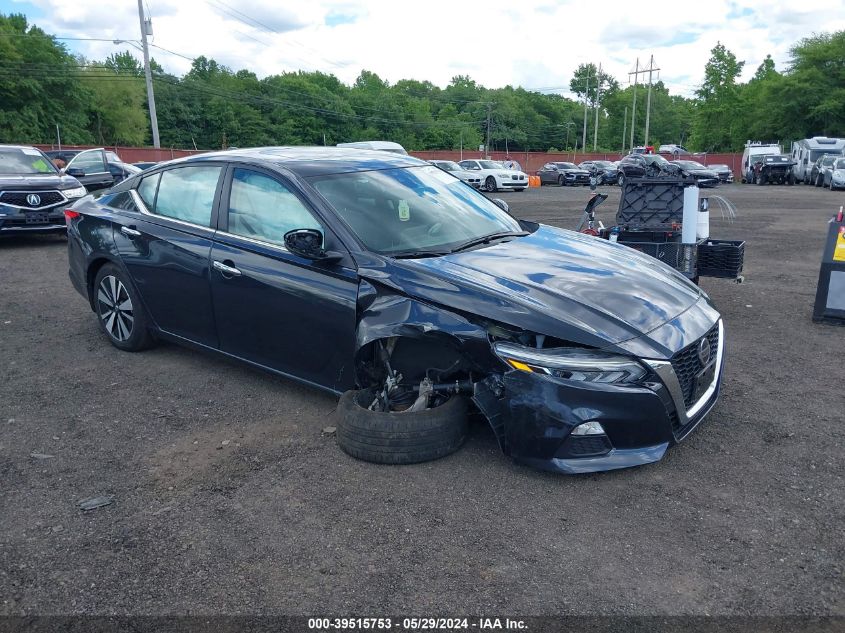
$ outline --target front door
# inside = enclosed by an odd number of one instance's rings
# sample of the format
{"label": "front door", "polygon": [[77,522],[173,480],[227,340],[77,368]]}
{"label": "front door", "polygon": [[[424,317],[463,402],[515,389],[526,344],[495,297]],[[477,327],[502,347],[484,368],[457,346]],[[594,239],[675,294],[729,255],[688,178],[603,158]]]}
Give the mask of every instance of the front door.
{"label": "front door", "polygon": [[108,168],[104,149],[93,149],[81,152],[72,158],[63,171],[69,175],[74,176],[89,192],[107,188],[112,186],[114,179]]}
{"label": "front door", "polygon": [[211,282],[214,311],[222,351],[263,366],[338,391],[350,388],[353,384],[352,362],[356,322],[357,276],[350,260],[332,263],[320,263],[294,255],[284,247],[283,235],[290,230],[305,228],[318,229],[324,234],[327,249],[343,250],[336,238],[304,201],[304,197],[290,181],[275,173],[239,167],[234,168],[223,198],[229,202],[221,206],[220,230],[215,236],[211,254],[212,267]]}
{"label": "front door", "polygon": [[209,276],[209,259],[216,220],[216,209],[223,165],[202,164],[175,168],[144,177],[137,189],[132,191],[138,211],[125,210],[115,217],[114,239],[121,257],[150,315],[158,327],[163,331],[215,349],[218,344],[211,299]]}

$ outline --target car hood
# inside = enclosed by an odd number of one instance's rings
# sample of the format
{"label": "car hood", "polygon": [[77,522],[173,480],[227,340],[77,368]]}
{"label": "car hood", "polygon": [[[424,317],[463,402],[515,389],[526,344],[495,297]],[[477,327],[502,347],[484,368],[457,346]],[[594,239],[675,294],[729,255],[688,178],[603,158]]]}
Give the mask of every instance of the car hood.
{"label": "car hood", "polygon": [[578,168],[574,169],[559,169],[558,171],[571,174],[579,174],[588,175],[590,174],[589,170]]}
{"label": "car hood", "polygon": [[478,172],[465,170],[459,170],[447,172],[460,179],[473,178],[480,178]]}
{"label": "car hood", "polygon": [[682,168],[682,171],[689,174],[702,177],[716,177],[719,175],[713,170],[709,169],[705,169],[691,168],[693,169]]}
{"label": "car hood", "polygon": [[438,257],[414,259],[383,258],[359,268],[359,275],[387,284],[408,295],[465,313],[580,344],[598,347],[607,347],[642,336],[676,318],[702,299],[700,290],[680,274],[655,259],[623,246],[582,234],[541,225],[533,234],[473,250]]}
{"label": "car hood", "polygon": [[27,191],[31,190],[34,191],[49,189],[55,189],[62,190],[81,186],[75,177],[68,176],[64,176],[57,174],[41,174],[18,176],[20,175],[6,175],[0,174],[0,191],[6,190]]}

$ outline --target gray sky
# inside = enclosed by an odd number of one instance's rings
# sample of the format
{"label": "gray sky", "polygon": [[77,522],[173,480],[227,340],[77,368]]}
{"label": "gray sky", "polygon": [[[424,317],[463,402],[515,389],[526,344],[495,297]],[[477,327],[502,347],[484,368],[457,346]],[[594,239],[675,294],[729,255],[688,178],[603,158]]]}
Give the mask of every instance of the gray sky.
{"label": "gray sky", "polygon": [[[653,53],[661,78],[673,93],[691,95],[700,81],[711,49],[719,40],[746,63],[745,80],[769,53],[781,71],[787,63],[789,46],[815,33],[845,30],[845,3],[835,0],[742,3],[729,0],[690,2],[683,0],[576,2],[545,0],[488,0],[480,1],[336,0],[144,0],[153,19],[154,44],[185,57],[154,48],[153,55],[170,73],[183,74],[190,66],[189,58],[204,54],[236,70],[247,67],[260,77],[291,70],[318,70],[336,75],[350,84],[364,68],[392,82],[402,79],[428,80],[443,88],[455,74],[468,75],[485,87],[515,86],[565,94],[578,63],[600,63],[624,86],[638,56],[643,65]],[[60,36],[138,40],[140,35],[136,0],[0,0],[0,12],[20,12],[49,32]],[[106,42],[66,41],[71,48],[95,60],[128,47]]]}

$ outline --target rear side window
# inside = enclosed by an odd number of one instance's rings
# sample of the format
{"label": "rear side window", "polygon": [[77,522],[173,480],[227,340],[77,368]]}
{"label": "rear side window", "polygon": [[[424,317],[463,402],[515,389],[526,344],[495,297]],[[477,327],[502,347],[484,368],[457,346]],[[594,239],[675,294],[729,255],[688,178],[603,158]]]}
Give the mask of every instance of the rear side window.
{"label": "rear side window", "polygon": [[155,197],[159,181],[160,175],[161,174],[157,173],[150,176],[143,178],[137,190],[139,195],[148,209],[152,211],[154,209]]}
{"label": "rear side window", "polygon": [[211,225],[212,209],[222,166],[192,166],[172,169],[162,173],[155,201],[155,214],[206,227]]}

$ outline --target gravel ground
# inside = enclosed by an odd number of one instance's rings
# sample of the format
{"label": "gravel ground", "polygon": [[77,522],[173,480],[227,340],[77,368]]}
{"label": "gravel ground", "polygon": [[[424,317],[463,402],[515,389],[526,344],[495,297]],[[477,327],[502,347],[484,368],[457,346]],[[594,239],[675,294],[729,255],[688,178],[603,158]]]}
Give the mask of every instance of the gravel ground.
{"label": "gravel ground", "polygon": [[[517,614],[845,614],[843,594],[843,329],[810,322],[826,221],[843,196],[810,187],[759,187],[732,185],[717,190],[739,209],[736,223],[713,220],[713,236],[747,240],[745,284],[708,279],[701,283],[725,316],[729,354],[722,397],[706,423],[655,465],[605,474],[571,477],[540,473],[513,464],[499,452],[490,429],[476,422],[464,449],[438,462],[402,467],[375,466],[348,458],[321,429],[331,423],[335,397],[171,344],[135,355],[117,351],[100,335],[93,315],[68,282],[65,240],[55,237],[0,240],[0,614],[327,614],[358,615],[487,613],[504,609]],[[519,216],[573,228],[589,192],[585,189],[548,187],[501,194]],[[83,514],[76,502],[95,495],[114,495],[113,504]],[[617,188],[598,214],[612,220],[618,200]]]}

